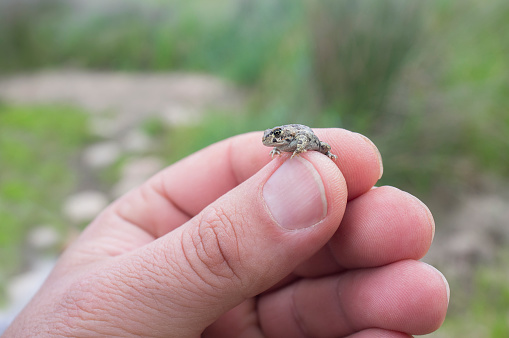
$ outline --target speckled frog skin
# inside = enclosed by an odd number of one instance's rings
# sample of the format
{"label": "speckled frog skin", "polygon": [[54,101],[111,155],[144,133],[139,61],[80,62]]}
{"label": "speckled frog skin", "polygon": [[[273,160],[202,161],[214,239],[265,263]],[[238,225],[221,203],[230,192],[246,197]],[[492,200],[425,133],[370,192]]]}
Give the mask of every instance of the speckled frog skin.
{"label": "speckled frog skin", "polygon": [[270,153],[271,156],[278,155],[282,152],[292,152],[291,158],[299,154],[309,150],[318,151],[326,155],[334,160],[338,157],[330,152],[331,148],[330,145],[319,140],[310,127],[299,124],[289,124],[287,125],[279,126],[265,130],[262,140],[263,144],[268,147],[274,147]]}

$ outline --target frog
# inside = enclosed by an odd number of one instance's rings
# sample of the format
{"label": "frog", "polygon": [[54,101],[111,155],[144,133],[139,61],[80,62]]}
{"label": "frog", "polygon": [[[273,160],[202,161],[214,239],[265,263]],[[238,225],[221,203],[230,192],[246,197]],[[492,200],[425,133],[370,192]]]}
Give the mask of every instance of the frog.
{"label": "frog", "polygon": [[274,147],[269,153],[273,159],[275,155],[279,155],[283,152],[292,152],[291,158],[308,151],[317,151],[327,156],[333,160],[337,160],[337,155],[331,153],[331,146],[327,143],[319,140],[319,139],[310,127],[300,124],[288,124],[264,130],[262,141],[262,144],[268,147]]}

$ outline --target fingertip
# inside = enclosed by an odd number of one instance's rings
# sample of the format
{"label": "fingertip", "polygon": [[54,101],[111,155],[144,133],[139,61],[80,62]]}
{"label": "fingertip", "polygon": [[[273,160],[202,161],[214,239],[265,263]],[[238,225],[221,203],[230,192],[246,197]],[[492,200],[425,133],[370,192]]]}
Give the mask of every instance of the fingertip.
{"label": "fingertip", "polygon": [[382,156],[379,150],[376,146],[369,138],[362,134],[358,133],[353,133],[358,136],[372,148],[373,152],[376,156],[379,167],[379,172],[378,179],[382,178],[384,169],[383,170],[383,165]]}
{"label": "fingertip", "polygon": [[431,239],[430,243],[433,241],[435,233],[435,223],[434,218],[431,212],[431,211],[426,204],[416,197],[412,195],[411,195],[420,205],[424,211],[426,215],[428,222],[429,225],[431,229]]}
{"label": "fingertip", "polygon": [[323,140],[331,145],[331,152],[339,156],[335,162],[343,174],[348,185],[348,199],[351,200],[369,190],[379,179],[382,175],[383,171],[383,167],[381,155],[376,146],[366,136],[340,128],[330,128],[326,129],[317,129],[316,132],[320,139]]}
{"label": "fingertip", "polygon": [[429,234],[430,235],[429,244],[426,250],[426,252],[433,240],[435,232],[435,224],[433,216],[430,210],[427,205],[415,196],[405,191],[393,186],[386,185],[378,188],[379,189],[392,189],[403,198],[405,199],[410,203],[407,203],[409,211],[412,210],[416,217],[422,220],[418,224],[422,223],[427,225]]}
{"label": "fingertip", "polygon": [[[428,334],[438,329],[442,324],[446,316],[448,304],[448,288],[444,281],[443,275],[434,268],[423,262],[411,260],[406,260],[373,270],[377,272],[370,276],[371,281],[364,286],[364,288],[372,287],[371,296],[370,300],[379,311],[388,315],[385,328],[401,331],[413,334]],[[381,321],[378,325],[385,325]],[[392,327],[387,323],[392,323]]]}
{"label": "fingertip", "polygon": [[340,267],[355,268],[362,268],[380,266],[406,259],[421,259],[429,249],[432,240],[434,224],[430,222],[429,210],[415,197],[405,192],[390,186],[384,186],[371,190],[348,203],[343,220],[340,227],[330,242],[330,247],[337,263]]}
{"label": "fingertip", "polygon": [[425,268],[431,271],[431,273],[435,274],[440,277],[443,284],[443,287],[445,291],[447,301],[447,305],[449,304],[450,298],[450,287],[448,282],[445,276],[442,272],[431,265],[427,263],[423,262],[420,262],[424,264]]}
{"label": "fingertip", "polygon": [[411,204],[415,206],[415,214],[422,219],[425,218],[425,222],[421,222],[427,224],[429,232],[429,244],[427,248],[428,249],[432,242],[434,238],[435,232],[435,224],[433,216],[430,210],[427,205],[415,196],[405,191],[392,187],[393,188],[399,190],[411,203]]}

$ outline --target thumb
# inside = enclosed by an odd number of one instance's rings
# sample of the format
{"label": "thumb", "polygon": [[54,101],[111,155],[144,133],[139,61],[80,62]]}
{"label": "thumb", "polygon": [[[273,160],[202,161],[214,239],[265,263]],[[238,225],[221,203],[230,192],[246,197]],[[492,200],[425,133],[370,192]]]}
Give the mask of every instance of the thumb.
{"label": "thumb", "polygon": [[[347,195],[346,184],[341,173],[333,161],[318,153],[310,152],[304,156],[284,161],[282,157],[273,161],[251,178],[217,200],[188,222],[142,250],[150,250],[151,266],[156,267],[150,280],[154,283],[152,287],[164,290],[162,298],[158,298],[156,313],[167,312],[168,316],[160,324],[164,327],[182,328],[178,335],[198,334],[225,312],[248,298],[264,291],[289,274],[294,268],[312,255],[326,243],[336,230],[344,213]],[[168,320],[176,322],[170,326]]]}
{"label": "thumb", "polygon": [[[285,160],[286,156],[270,162],[256,174],[208,206],[186,223],[147,245],[111,260],[96,274],[73,285],[72,292],[65,304],[76,304],[71,307],[96,325],[94,331],[109,334],[121,330],[126,335],[191,337],[199,335],[220,316],[245,300],[266,290],[291,273],[293,269],[320,249],[336,231],[345,210],[347,195],[346,183],[336,164],[325,156],[316,152],[309,152],[300,157]],[[80,315],[65,316],[67,322],[79,321]],[[113,313],[113,318],[104,318]]]}

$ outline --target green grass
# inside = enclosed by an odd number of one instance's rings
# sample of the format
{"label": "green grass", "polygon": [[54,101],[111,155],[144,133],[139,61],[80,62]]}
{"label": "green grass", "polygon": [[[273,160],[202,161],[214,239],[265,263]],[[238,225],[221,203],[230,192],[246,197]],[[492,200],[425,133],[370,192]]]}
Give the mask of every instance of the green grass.
{"label": "green grass", "polygon": [[137,3],[133,1],[126,1],[122,9],[111,11],[97,12],[89,15],[73,12],[65,2],[58,0],[49,0],[29,5],[19,3],[13,0],[5,0],[2,11],[0,6],[0,50],[8,51],[0,56],[0,71],[9,72],[30,68],[65,66],[138,71],[143,70],[169,70],[182,69],[217,73],[245,84],[252,84],[258,81],[273,57],[273,53],[286,37],[289,29],[303,14],[301,3],[287,0],[273,1],[266,0],[251,4],[228,0],[217,1],[212,5],[206,0]]}
{"label": "green grass", "polygon": [[189,155],[214,143],[239,134],[257,130],[263,130],[267,128],[267,123],[276,125],[277,121],[273,120],[268,116],[260,120],[259,114],[253,114],[248,112],[228,111],[207,111],[200,122],[179,126],[171,126],[165,123],[160,119],[152,117],[144,121],[140,126],[141,131],[151,137],[154,145],[150,150],[150,155],[158,156],[163,159],[169,165]]}
{"label": "green grass", "polygon": [[267,125],[294,122],[308,123],[314,126],[339,126],[365,133],[375,140],[382,150],[388,169],[384,183],[404,185],[425,193],[434,181],[445,175],[448,181],[456,179],[446,174],[456,172],[453,162],[467,163],[475,171],[487,170],[500,175],[509,175],[509,126],[508,105],[507,34],[500,34],[509,24],[509,6],[501,0],[480,3],[472,0],[460,3],[451,0],[417,1],[324,0],[312,2],[285,0],[244,1],[220,0],[211,5],[207,0],[148,2],[125,1],[122,8],[93,12],[73,12],[63,0],[36,1],[32,6],[14,0],[4,0],[0,7],[0,73],[49,67],[71,67],[131,71],[197,71],[211,73],[231,79],[249,89],[252,99],[249,110],[257,113]]}
{"label": "green grass", "polygon": [[0,271],[0,284],[9,275],[17,271],[24,262],[24,243],[27,233],[33,226],[48,225],[56,227],[63,235],[68,228],[61,216],[62,201],[64,197],[71,192],[76,183],[76,171],[70,164],[75,155],[76,150],[81,148],[88,138],[87,123],[87,116],[78,110],[65,107],[45,106],[32,107],[7,105],[0,105]]}

